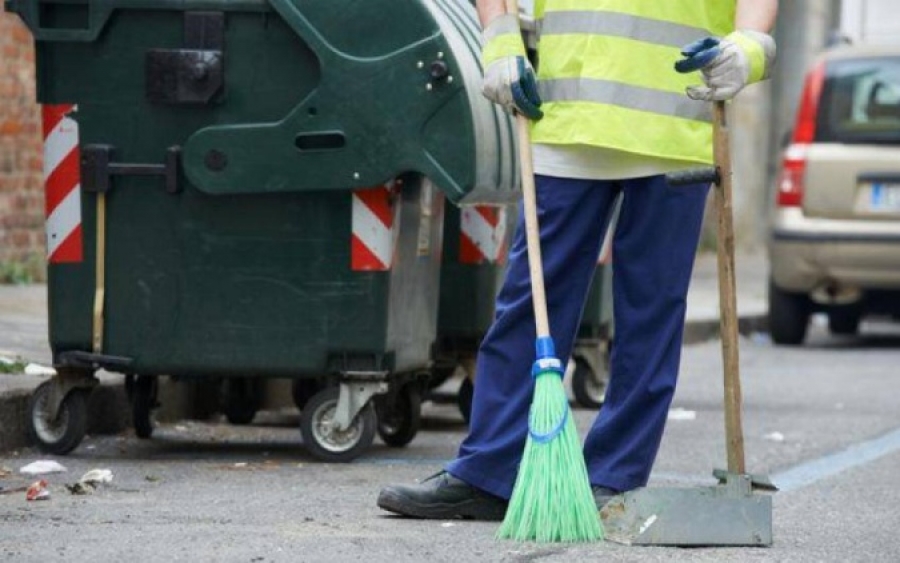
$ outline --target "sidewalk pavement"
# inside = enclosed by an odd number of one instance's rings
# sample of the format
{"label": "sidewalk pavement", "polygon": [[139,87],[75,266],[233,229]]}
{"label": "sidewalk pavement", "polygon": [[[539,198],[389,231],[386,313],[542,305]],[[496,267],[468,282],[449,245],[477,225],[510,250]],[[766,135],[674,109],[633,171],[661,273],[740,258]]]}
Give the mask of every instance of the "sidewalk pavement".
{"label": "sidewalk pavement", "polygon": [[[717,337],[719,333],[719,302],[717,257],[715,252],[699,254],[696,260],[687,301],[687,309],[684,341],[687,345]],[[769,271],[768,259],[764,249],[751,252],[740,252],[735,258],[737,308],[740,334],[749,334],[767,330],[767,283]]]}
{"label": "sidewalk pavement", "polygon": [[[11,286],[0,284],[0,358],[15,359],[25,364],[32,363],[48,367],[52,362],[48,339],[46,285]],[[688,298],[684,341],[687,345],[717,337],[719,326],[719,304],[716,253],[702,253],[697,257]],[[737,303],[740,330],[744,334],[765,330],[766,305],[766,284],[768,265],[764,251],[738,253],[736,257]],[[5,374],[0,368],[0,451],[21,447],[27,444],[28,399],[32,390],[46,379],[47,375]],[[122,377],[103,373],[100,377],[102,385],[93,391],[89,404],[90,419],[87,433],[116,433],[129,426],[129,407],[122,387]]]}

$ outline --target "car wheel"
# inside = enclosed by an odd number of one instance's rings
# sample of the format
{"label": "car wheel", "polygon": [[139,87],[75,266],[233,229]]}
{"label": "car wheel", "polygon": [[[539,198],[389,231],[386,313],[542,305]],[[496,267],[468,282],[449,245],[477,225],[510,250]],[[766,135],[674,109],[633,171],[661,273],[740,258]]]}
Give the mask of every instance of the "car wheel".
{"label": "car wheel", "polygon": [[801,345],[805,338],[812,308],[809,298],[806,294],[790,292],[779,288],[770,278],[768,295],[769,319],[769,327],[772,340],[775,344],[784,345]]}

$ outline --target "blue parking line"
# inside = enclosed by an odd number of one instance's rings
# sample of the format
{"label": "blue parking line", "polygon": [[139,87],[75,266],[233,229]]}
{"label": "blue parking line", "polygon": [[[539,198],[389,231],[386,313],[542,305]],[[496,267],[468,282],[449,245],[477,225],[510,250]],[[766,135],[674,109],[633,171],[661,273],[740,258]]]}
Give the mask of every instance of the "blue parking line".
{"label": "blue parking line", "polygon": [[844,471],[869,463],[894,452],[900,450],[900,428],[881,437],[852,446],[840,452],[826,456],[804,463],[772,476],[773,483],[783,492],[795,490],[812,484],[818,481],[838,474]]}
{"label": "blue parking line", "polygon": [[440,458],[369,458],[371,459],[361,460],[356,463],[364,463],[370,465],[431,465],[441,467],[449,463],[452,459]]}

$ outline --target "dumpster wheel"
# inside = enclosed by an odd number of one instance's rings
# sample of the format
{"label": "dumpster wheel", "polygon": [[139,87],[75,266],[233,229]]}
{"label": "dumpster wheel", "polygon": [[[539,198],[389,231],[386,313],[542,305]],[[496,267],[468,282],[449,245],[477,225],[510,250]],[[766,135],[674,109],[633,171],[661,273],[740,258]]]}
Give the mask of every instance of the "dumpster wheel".
{"label": "dumpster wheel", "polygon": [[225,380],[223,395],[223,411],[228,422],[235,425],[249,425],[255,418],[262,400],[261,381],[243,377],[234,377]]}
{"label": "dumpster wheel", "polygon": [[292,386],[291,390],[293,402],[299,411],[303,411],[311,398],[323,388],[322,382],[315,378],[295,378],[292,382]]}
{"label": "dumpster wheel", "polygon": [[597,373],[584,358],[577,356],[573,358],[574,365],[574,369],[571,382],[573,394],[576,402],[582,407],[592,409],[597,409],[601,408],[604,402],[606,392],[608,373]]}
{"label": "dumpster wheel", "polygon": [[417,385],[407,383],[398,390],[392,404],[388,401],[386,396],[380,396],[376,401],[376,411],[378,420],[377,433],[386,444],[393,447],[403,447],[410,443],[417,433],[421,425],[421,408],[422,396]]}
{"label": "dumpster wheel", "polygon": [[85,436],[87,424],[87,409],[86,392],[78,389],[69,392],[60,405],[58,415],[55,420],[48,414],[53,382],[52,380],[40,384],[32,394],[29,402],[30,424],[29,428],[31,435],[42,451],[53,454],[62,455],[67,454],[78,446]]}
{"label": "dumpster wheel", "polygon": [[471,412],[474,392],[474,384],[469,376],[464,376],[457,394],[457,404],[465,422],[468,425],[470,421]]}
{"label": "dumpster wheel", "polygon": [[332,462],[350,462],[371,446],[376,433],[377,419],[373,404],[370,400],[352,420],[348,428],[344,430],[339,429],[335,420],[339,396],[339,387],[329,387],[315,394],[305,406],[301,418],[301,432],[304,443],[312,455],[323,461]]}
{"label": "dumpster wheel", "polygon": [[133,383],[132,394],[132,419],[136,437],[143,439],[147,439],[151,437],[154,429],[154,425],[151,417],[152,411],[157,405],[158,382],[156,377],[144,375],[137,375]]}

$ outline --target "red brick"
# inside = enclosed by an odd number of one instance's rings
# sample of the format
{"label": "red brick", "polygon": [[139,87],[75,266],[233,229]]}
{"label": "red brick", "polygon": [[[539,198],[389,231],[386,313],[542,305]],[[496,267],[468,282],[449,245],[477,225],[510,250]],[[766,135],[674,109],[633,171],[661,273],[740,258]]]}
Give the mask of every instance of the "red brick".
{"label": "red brick", "polygon": [[27,27],[16,18],[15,22],[12,26],[11,35],[13,41],[24,46],[31,47],[33,39],[31,34]]}
{"label": "red brick", "polygon": [[40,154],[37,156],[32,156],[29,162],[28,169],[33,172],[38,173],[43,173],[43,159]]}
{"label": "red brick", "polygon": [[44,252],[43,216],[42,149],[39,106],[35,102],[35,74],[33,37],[16,15],[0,12],[0,260],[22,259]]}
{"label": "red brick", "polygon": [[19,249],[24,249],[28,247],[30,241],[28,232],[19,229],[15,229],[10,235],[10,240],[13,246]]}
{"label": "red brick", "polygon": [[7,119],[7,120],[0,122],[0,135],[20,135],[23,131],[23,127],[20,121],[11,119]]}
{"label": "red brick", "polygon": [[33,139],[32,147],[38,143],[38,136],[40,133],[40,129],[36,120],[32,119],[28,119],[21,122],[22,129],[21,132],[26,139],[30,138]]}

